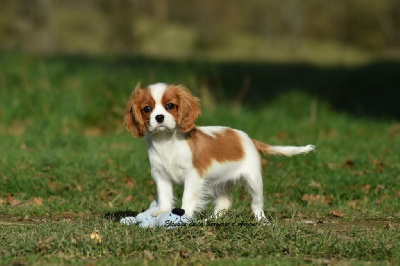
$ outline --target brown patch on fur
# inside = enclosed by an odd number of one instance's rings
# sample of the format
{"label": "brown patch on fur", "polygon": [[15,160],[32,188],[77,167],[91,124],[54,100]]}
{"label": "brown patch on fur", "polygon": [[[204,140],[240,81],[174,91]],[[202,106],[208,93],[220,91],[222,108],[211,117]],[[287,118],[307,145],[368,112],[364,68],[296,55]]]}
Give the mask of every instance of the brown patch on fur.
{"label": "brown patch on fur", "polygon": [[197,171],[202,178],[207,171],[214,160],[220,163],[231,161],[239,161],[245,156],[243,145],[239,135],[232,129],[226,129],[223,131],[214,133],[215,137],[209,135],[197,128],[195,128],[190,132],[189,132],[186,140],[193,154],[193,164]]}
{"label": "brown patch on fur", "polygon": [[[161,102],[164,108],[174,117],[175,121],[178,121],[179,113],[179,109],[180,103],[179,94],[175,88],[174,86],[168,86],[164,93],[163,98],[162,96]],[[171,103],[175,105],[174,108],[170,109],[167,109],[166,107],[168,103]]]}
{"label": "brown patch on fur", "polygon": [[272,152],[271,150],[271,146],[269,145],[254,139],[252,139],[252,140],[255,145],[257,149],[258,150],[264,154],[266,155],[275,154],[276,154],[276,152]]}
{"label": "brown patch on fur", "polygon": [[[255,145],[258,151],[263,153],[267,155],[272,154],[270,150],[270,145],[264,143],[254,139],[251,139],[252,141]],[[262,172],[262,160],[261,153],[259,153],[260,159],[260,168]]]}
{"label": "brown patch on fur", "polygon": [[201,110],[199,104],[199,99],[191,94],[189,90],[185,87],[181,85],[176,86],[170,85],[164,95],[163,98],[167,99],[169,96],[171,100],[176,98],[178,101],[176,105],[177,109],[177,116],[173,115],[177,119],[177,123],[182,133],[186,133],[195,128],[195,121],[201,114]]}
{"label": "brown patch on fur", "polygon": [[127,104],[124,118],[124,122],[128,130],[136,137],[143,137],[145,134],[146,128],[148,128],[150,123],[149,118],[151,112],[147,113],[143,110],[146,106],[150,106],[153,109],[155,105],[155,102],[151,95],[149,88],[140,89],[140,84],[138,84],[135,89],[132,93],[130,99]]}

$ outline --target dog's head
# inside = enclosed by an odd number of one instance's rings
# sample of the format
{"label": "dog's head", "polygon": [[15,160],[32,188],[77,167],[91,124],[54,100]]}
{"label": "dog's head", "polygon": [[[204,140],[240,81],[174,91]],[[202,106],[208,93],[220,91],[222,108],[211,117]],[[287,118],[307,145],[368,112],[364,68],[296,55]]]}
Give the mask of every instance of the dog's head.
{"label": "dog's head", "polygon": [[178,129],[183,133],[187,133],[195,127],[195,121],[201,113],[199,103],[199,99],[191,94],[187,88],[181,85],[169,85],[162,83],[157,83],[142,89],[138,83],[127,104],[124,121],[129,131],[136,137],[143,137],[147,131],[151,134],[165,131],[166,130],[172,131]]}

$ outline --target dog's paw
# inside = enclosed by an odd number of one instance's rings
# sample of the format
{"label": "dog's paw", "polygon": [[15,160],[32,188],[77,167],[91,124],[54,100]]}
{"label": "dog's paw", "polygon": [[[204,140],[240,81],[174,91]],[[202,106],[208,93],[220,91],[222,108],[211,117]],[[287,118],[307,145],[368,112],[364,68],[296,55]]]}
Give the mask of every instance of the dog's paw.
{"label": "dog's paw", "polygon": [[271,226],[272,224],[268,219],[264,218],[260,220],[259,219],[258,224],[259,224],[263,226]]}

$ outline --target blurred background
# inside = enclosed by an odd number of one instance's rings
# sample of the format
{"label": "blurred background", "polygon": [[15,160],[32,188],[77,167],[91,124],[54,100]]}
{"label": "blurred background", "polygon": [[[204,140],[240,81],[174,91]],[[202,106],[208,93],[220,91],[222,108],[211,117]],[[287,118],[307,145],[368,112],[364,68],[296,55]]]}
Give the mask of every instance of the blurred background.
{"label": "blurred background", "polygon": [[[52,72],[59,71],[61,76],[71,76],[77,70],[80,81],[92,77],[95,82],[103,84],[107,93],[116,93],[114,87],[121,91],[118,101],[122,101],[137,81],[147,84],[160,81],[184,84],[203,99],[203,105],[210,108],[217,102],[228,102],[234,106],[265,104],[292,91],[299,91],[327,102],[337,109],[358,115],[400,119],[400,109],[398,105],[400,82],[400,0],[339,0],[331,1],[309,0],[249,0],[226,1],[222,0],[184,1],[176,0],[0,0],[0,67],[0,83],[9,90],[23,90],[34,86],[36,92],[43,87],[34,85],[27,86],[35,80],[55,80],[52,86],[63,81]],[[98,87],[85,86],[84,90],[88,93]],[[36,67],[26,62],[37,62]],[[16,72],[15,79],[9,73]],[[13,80],[18,81],[12,89]],[[27,54],[36,58],[27,59]],[[86,71],[78,71],[81,66]]]}
{"label": "blurred background", "polygon": [[172,0],[0,0],[0,49],[11,51],[23,51],[44,54],[65,53],[82,54],[102,54],[147,55],[171,58],[206,58],[230,60],[267,60],[290,61],[297,60],[324,63],[357,63],[372,59],[386,57],[399,57],[400,43],[400,0],[339,0],[331,1],[309,0],[289,0],[285,1],[273,0],[239,0],[235,1],[213,0],[192,1]]}

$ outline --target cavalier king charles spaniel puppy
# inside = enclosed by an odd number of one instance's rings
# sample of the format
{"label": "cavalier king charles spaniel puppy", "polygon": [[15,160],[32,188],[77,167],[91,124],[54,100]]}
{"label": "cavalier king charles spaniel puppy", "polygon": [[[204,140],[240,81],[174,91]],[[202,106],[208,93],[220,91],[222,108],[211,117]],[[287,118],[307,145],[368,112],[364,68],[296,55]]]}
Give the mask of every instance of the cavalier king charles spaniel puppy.
{"label": "cavalier king charles spaniel puppy", "polygon": [[251,198],[251,207],[257,220],[266,220],[263,209],[263,185],[260,152],[265,154],[290,156],[307,153],[314,149],[313,145],[299,147],[291,146],[271,146],[249,137],[245,132],[227,127],[215,126],[197,127],[194,122],[200,115],[199,99],[192,95],[186,87],[157,83],[142,89],[138,83],[127,104],[124,122],[129,131],[136,137],[145,137],[148,148],[148,155],[151,167],[151,174],[156,184],[157,190],[157,201],[158,209],[151,214],[156,216],[169,211],[173,208],[173,183],[184,184],[184,189],[182,203],[182,207],[188,217],[192,217],[194,213],[202,209],[207,202],[205,196],[211,196],[215,204],[214,214],[218,216],[221,211],[230,209],[232,202],[229,190],[231,184],[237,180],[244,180]]}

